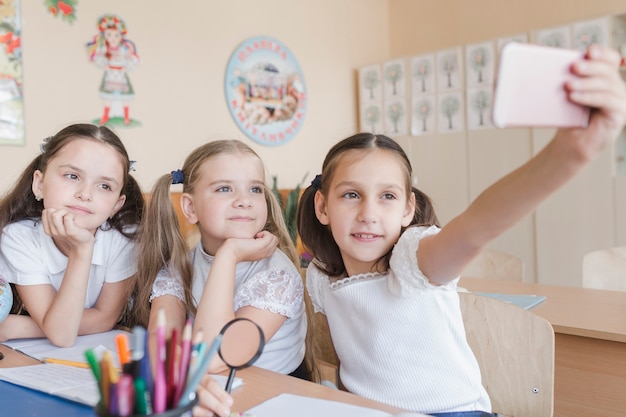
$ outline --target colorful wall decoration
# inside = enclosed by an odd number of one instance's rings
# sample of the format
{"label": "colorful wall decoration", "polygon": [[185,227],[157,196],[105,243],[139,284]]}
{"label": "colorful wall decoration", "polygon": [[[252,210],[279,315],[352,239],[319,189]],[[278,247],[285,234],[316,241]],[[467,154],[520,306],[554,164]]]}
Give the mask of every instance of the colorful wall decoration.
{"label": "colorful wall decoration", "polygon": [[306,91],[303,74],[293,53],[281,41],[265,36],[259,36],[245,40],[236,48],[227,64],[225,80],[225,96],[230,113],[238,127],[251,139],[261,144],[269,146],[277,146],[292,140],[303,124],[306,112]]}
{"label": "colorful wall decoration", "polygon": [[0,144],[9,145],[23,145],[25,140],[24,127],[23,81],[22,60],[20,0],[4,0],[0,9]]}
{"label": "colorful wall decoration", "polygon": [[130,103],[134,98],[135,93],[128,74],[132,70],[138,65],[139,59],[135,45],[126,35],[127,31],[126,23],[118,15],[108,14],[101,17],[97,23],[98,32],[91,42],[87,43],[88,56],[90,61],[103,71],[103,75],[99,90],[103,105],[102,116],[92,122],[99,124],[107,124],[117,127],[127,127],[140,126],[141,122],[130,118]]}
{"label": "colorful wall decoration", "polygon": [[44,0],[44,4],[47,8],[50,14],[70,24],[72,24],[76,18],[76,9],[78,0]]}

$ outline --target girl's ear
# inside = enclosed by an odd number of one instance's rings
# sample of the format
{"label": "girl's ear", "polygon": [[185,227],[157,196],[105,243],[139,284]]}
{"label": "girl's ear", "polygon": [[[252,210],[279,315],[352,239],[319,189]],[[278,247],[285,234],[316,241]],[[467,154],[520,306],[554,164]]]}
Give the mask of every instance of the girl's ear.
{"label": "girl's ear", "polygon": [[193,199],[191,195],[187,193],[182,193],[180,197],[180,206],[184,216],[190,224],[198,224],[198,219],[195,212],[195,208],[193,203]]}
{"label": "girl's ear", "polygon": [[329,221],[328,216],[326,212],[326,205],[325,198],[320,191],[316,191],[314,198],[315,212],[317,217],[319,221],[322,225],[328,225]]}
{"label": "girl's ear", "polygon": [[43,197],[42,183],[43,177],[43,173],[39,170],[35,170],[33,174],[32,187],[32,191],[35,197],[35,198],[39,198]]}
{"label": "girl's ear", "polygon": [[412,191],[407,202],[405,212],[403,215],[402,220],[402,226],[405,227],[409,226],[415,215],[416,204],[415,195]]}
{"label": "girl's ear", "polygon": [[126,200],[126,195],[121,194],[119,198],[114,207],[111,213],[111,217],[117,213],[123,206]]}

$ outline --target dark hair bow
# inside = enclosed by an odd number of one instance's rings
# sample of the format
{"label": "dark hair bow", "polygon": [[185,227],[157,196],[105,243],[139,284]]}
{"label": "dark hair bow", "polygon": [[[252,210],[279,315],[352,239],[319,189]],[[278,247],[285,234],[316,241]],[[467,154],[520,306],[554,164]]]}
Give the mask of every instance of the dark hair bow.
{"label": "dark hair bow", "polygon": [[182,170],[178,169],[179,170],[173,171],[171,172],[172,178],[172,184],[180,184],[184,183],[184,175]]}

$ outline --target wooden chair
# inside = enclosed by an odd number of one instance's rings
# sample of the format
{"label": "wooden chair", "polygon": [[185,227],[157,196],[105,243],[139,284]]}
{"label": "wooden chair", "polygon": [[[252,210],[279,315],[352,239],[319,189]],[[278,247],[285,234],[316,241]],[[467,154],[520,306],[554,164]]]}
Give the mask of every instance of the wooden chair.
{"label": "wooden chair", "polygon": [[[172,203],[175,209],[182,233],[186,240],[189,247],[192,248],[196,245],[200,238],[200,234],[197,226],[189,223],[182,212],[180,204],[180,200],[181,192],[171,192],[171,197]],[[144,197],[148,205],[151,197],[151,193],[144,193]]]}
{"label": "wooden chair", "polygon": [[588,253],[583,257],[582,268],[582,283],[583,287],[588,288],[611,290],[626,291],[626,247],[615,247],[607,249],[593,251]]}
{"label": "wooden chair", "polygon": [[552,417],[554,398],[554,330],[549,322],[531,312],[511,304],[499,300],[470,293],[459,293],[464,322],[468,341],[478,361],[481,371],[483,385],[489,394],[492,402],[493,412],[503,416],[520,417]]}
{"label": "wooden chair", "polygon": [[479,255],[469,264],[461,275],[464,277],[481,278],[498,279],[514,281],[523,281],[524,273],[524,263],[522,259],[509,254],[488,249],[483,249]]}

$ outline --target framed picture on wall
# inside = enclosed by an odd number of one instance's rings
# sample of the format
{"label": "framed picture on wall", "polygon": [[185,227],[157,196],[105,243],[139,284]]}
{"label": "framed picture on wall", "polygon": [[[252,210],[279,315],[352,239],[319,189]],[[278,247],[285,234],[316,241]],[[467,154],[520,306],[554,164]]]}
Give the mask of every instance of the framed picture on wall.
{"label": "framed picture on wall", "polygon": [[467,89],[466,93],[467,123],[467,130],[477,130],[490,128],[494,128],[491,117],[493,98],[493,90],[490,86],[487,87]]}
{"label": "framed picture on wall", "polygon": [[461,47],[458,47],[440,51],[436,53],[437,73],[437,89],[439,92],[459,90],[459,89],[463,88],[463,75]]}
{"label": "framed picture on wall", "polygon": [[610,33],[610,26],[611,22],[609,17],[602,18],[579,22],[575,23],[571,25],[572,43],[572,48],[582,51],[585,51],[590,44],[598,44],[607,46],[610,45],[611,38]]}
{"label": "framed picture on wall", "polygon": [[466,85],[468,88],[493,85],[495,62],[495,48],[493,42],[485,42],[481,43],[473,44],[465,46]]}
{"label": "framed picture on wall", "polygon": [[3,7],[4,11],[0,20],[0,141],[1,145],[21,145],[25,144],[24,119],[23,86],[22,52],[21,45],[21,10],[19,1],[14,1],[12,7]]}
{"label": "framed picture on wall", "polygon": [[390,61],[383,63],[383,70],[385,98],[388,99],[394,99],[405,96],[406,82],[406,73],[404,60],[400,59],[398,60]]}
{"label": "framed picture on wall", "polygon": [[412,98],[411,123],[411,134],[415,136],[419,136],[431,134],[436,131],[436,102],[435,95],[421,95]]}
{"label": "framed picture on wall", "polygon": [[307,94],[302,71],[294,55],[288,47],[279,40],[266,36],[257,36],[244,41],[236,47],[227,64],[225,80],[225,96],[231,116],[239,128],[251,139],[261,144],[271,146],[281,145],[293,139],[303,124],[307,108]]}
{"label": "framed picture on wall", "polygon": [[454,92],[440,93],[437,98],[437,107],[438,133],[452,133],[464,131],[464,103],[462,91],[452,91]]}
{"label": "framed picture on wall", "polygon": [[571,31],[570,26],[562,26],[560,27],[550,28],[536,31],[534,38],[534,43],[541,45],[553,47],[564,48],[571,48]]}
{"label": "framed picture on wall", "polygon": [[407,113],[404,98],[400,98],[395,100],[386,100],[384,109],[385,121],[385,130],[388,135],[392,136],[403,135],[407,133]]}
{"label": "framed picture on wall", "polygon": [[413,97],[423,95],[432,94],[436,91],[436,86],[435,82],[436,78],[435,54],[426,54],[424,55],[416,56],[411,58],[410,61],[411,91]]}

